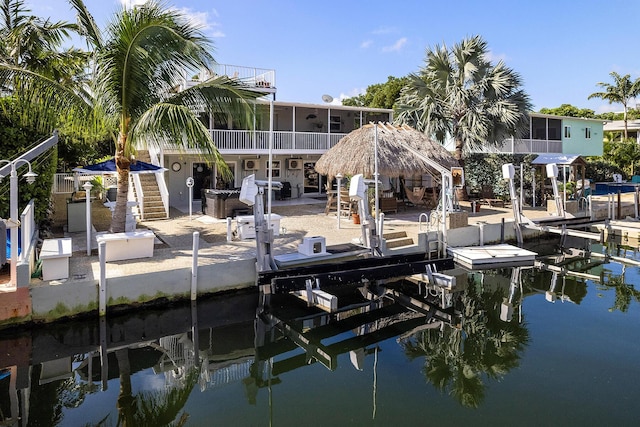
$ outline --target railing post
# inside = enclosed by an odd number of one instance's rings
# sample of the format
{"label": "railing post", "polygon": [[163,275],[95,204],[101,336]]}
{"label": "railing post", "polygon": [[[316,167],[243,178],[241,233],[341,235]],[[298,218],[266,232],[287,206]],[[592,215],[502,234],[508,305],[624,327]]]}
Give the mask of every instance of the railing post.
{"label": "railing post", "polygon": [[191,301],[195,301],[197,298],[197,290],[198,268],[198,262],[199,240],[199,232],[195,231],[197,232],[193,232],[193,239],[192,262],[192,267],[191,290]]}
{"label": "railing post", "polygon": [[99,316],[103,318],[106,314],[106,241],[101,241],[98,246],[99,258],[100,269],[99,288]]}

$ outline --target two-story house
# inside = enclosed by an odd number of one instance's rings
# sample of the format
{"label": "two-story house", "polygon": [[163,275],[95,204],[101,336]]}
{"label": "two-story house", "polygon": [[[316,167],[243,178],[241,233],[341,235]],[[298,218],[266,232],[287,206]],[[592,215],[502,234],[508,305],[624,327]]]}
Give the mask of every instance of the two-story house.
{"label": "two-story house", "polygon": [[214,167],[206,163],[197,151],[178,150],[169,146],[150,151],[150,161],[168,169],[164,176],[169,206],[185,206],[188,202],[188,189],[185,182],[189,176],[194,179],[193,194],[194,200],[201,197],[200,188],[239,188],[244,177],[254,173],[257,179],[268,179],[269,153],[272,157],[272,175],[274,180],[290,183],[292,198],[320,194],[325,192],[325,178],[317,173],[314,168],[315,162],[330,148],[348,133],[364,124],[374,121],[389,122],[393,120],[393,111],[385,109],[350,107],[325,103],[311,104],[275,101],[276,89],[275,71],[271,70],[225,65],[219,65],[213,70],[201,73],[182,83],[187,87],[207,78],[213,73],[239,79],[248,85],[268,95],[255,103],[255,121],[251,130],[241,129],[230,119],[217,119],[206,112],[201,113],[201,118],[209,127],[213,140],[233,175],[232,180],[224,180]]}
{"label": "two-story house", "polygon": [[[163,209],[143,207],[144,216],[149,218],[152,211],[160,211],[167,216],[169,206],[184,206],[188,204],[189,190],[185,183],[190,176],[194,179],[193,198],[200,199],[202,188],[221,188],[230,189],[240,187],[244,177],[254,173],[257,179],[266,179],[271,165],[273,180],[289,183],[292,197],[312,196],[324,193],[326,179],[316,172],[314,166],[319,157],[351,131],[369,122],[393,122],[393,111],[385,109],[350,107],[325,103],[311,104],[276,101],[276,75],[274,70],[219,64],[215,69],[202,72],[184,81],[180,89],[204,80],[215,74],[237,78],[249,86],[268,94],[255,103],[255,121],[251,130],[241,129],[230,119],[217,119],[206,112],[201,113],[201,119],[209,127],[213,140],[231,171],[233,178],[225,181],[215,168],[205,162],[197,151],[179,150],[169,146],[149,151],[149,160],[144,153],[142,159],[164,166],[167,170],[159,183],[162,202],[158,202],[159,197],[144,198],[144,203],[164,203]],[[602,155],[603,121],[598,120],[530,113],[530,126],[528,138],[507,140],[500,148],[487,148],[487,152],[579,154],[585,156]],[[269,166],[270,153],[273,161]]]}
{"label": "two-story house", "polygon": [[513,139],[505,141],[503,145],[490,151],[519,154],[525,153],[538,154],[547,154],[551,153],[564,154],[571,154],[585,156],[601,156],[603,152],[603,131],[604,121],[600,119],[594,119],[558,116],[531,112],[528,137],[520,139]]}

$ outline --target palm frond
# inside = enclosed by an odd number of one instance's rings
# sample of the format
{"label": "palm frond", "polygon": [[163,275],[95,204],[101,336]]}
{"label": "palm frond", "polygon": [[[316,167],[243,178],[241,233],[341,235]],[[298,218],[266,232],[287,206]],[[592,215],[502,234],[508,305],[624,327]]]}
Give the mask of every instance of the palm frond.
{"label": "palm frond", "polygon": [[78,32],[87,39],[88,43],[97,49],[103,48],[103,39],[100,30],[93,17],[89,12],[85,5],[83,0],[68,0],[72,6],[76,10],[78,23]]}

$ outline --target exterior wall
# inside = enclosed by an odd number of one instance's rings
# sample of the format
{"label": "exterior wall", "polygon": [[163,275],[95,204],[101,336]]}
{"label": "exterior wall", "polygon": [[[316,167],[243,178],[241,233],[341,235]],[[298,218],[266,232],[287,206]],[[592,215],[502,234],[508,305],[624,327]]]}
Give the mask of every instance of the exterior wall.
{"label": "exterior wall", "polygon": [[[562,130],[563,154],[575,154],[583,156],[601,156],[603,153],[603,122],[598,120],[588,120],[577,118],[570,118],[564,117],[562,120]],[[571,126],[571,137],[566,139],[564,130],[567,126]],[[587,128],[590,128],[590,138],[587,138],[585,134]]]}

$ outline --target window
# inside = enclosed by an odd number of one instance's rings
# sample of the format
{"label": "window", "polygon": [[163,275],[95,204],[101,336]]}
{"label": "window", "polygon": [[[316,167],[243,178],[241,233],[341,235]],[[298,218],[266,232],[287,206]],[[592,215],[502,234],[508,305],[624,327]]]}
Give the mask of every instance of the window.
{"label": "window", "polygon": [[564,138],[571,138],[571,126],[565,126],[564,129]]}
{"label": "window", "polygon": [[585,139],[590,139],[591,137],[591,129],[590,127],[586,127],[585,130]]}
{"label": "window", "polygon": [[340,132],[341,130],[341,120],[340,116],[330,116],[330,131],[333,132]]}
{"label": "window", "polygon": [[[280,177],[281,164],[280,160],[275,160],[273,161],[272,170],[272,178],[276,178]],[[267,178],[268,176],[268,172],[270,164],[267,161]]]}

